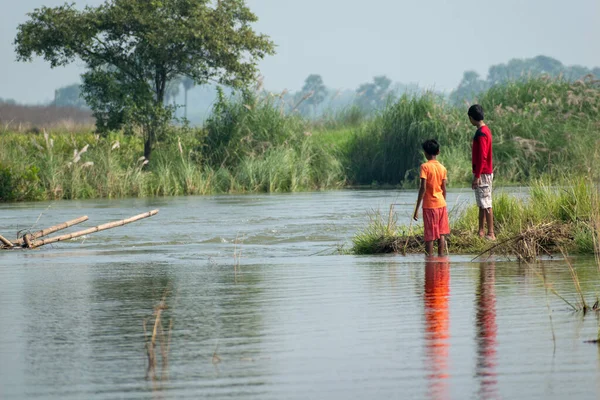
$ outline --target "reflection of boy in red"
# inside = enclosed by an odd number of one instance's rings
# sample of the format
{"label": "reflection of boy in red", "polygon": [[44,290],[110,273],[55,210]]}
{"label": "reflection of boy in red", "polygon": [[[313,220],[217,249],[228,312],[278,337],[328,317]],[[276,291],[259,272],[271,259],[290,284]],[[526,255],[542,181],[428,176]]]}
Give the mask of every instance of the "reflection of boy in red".
{"label": "reflection of boy in red", "polygon": [[426,261],[424,302],[425,306],[425,339],[427,362],[427,369],[431,372],[428,376],[430,383],[430,390],[433,398],[448,398],[447,388],[449,348],[449,298],[450,272],[448,258],[430,258]]}
{"label": "reflection of boy in red", "polygon": [[477,330],[477,352],[478,356],[477,367],[477,376],[481,377],[481,394],[483,399],[495,397],[497,381],[495,369],[496,365],[496,336],[497,332],[496,315],[495,276],[495,263],[480,263],[480,275],[478,289],[476,296],[476,300],[477,312],[476,316]]}

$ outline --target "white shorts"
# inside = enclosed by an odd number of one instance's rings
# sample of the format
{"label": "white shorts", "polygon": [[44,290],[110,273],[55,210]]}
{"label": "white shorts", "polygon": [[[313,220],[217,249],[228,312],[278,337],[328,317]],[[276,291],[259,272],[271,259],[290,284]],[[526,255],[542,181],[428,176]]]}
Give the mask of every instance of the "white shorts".
{"label": "white shorts", "polygon": [[474,190],[477,204],[478,207],[484,209],[492,208],[492,190],[493,174],[482,174],[480,178],[480,184],[478,188]]}

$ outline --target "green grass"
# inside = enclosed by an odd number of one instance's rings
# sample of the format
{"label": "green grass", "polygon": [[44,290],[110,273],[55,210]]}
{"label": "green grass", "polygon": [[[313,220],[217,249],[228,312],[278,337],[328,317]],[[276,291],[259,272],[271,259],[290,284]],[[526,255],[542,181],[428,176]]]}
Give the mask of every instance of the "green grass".
{"label": "green grass", "polygon": [[[342,165],[336,157],[315,144],[312,138],[306,137],[296,146],[282,145],[270,148],[259,154],[247,155],[234,165],[215,166],[202,162],[199,154],[191,149],[195,146],[174,140],[160,143],[146,167],[141,157],[143,146],[142,138],[131,138],[118,133],[105,138],[92,135],[64,134],[48,134],[48,141],[40,134],[27,135],[13,133],[0,135],[0,201],[13,201],[59,199],[112,198],[160,196],[195,195],[215,193],[282,192],[340,188],[345,183]],[[88,146],[78,159],[74,160],[74,152],[81,150]]]}

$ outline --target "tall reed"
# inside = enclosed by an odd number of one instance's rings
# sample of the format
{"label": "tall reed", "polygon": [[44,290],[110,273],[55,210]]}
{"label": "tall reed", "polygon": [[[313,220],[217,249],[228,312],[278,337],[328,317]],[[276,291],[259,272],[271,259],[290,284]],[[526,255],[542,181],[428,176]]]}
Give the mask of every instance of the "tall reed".
{"label": "tall reed", "polygon": [[[558,79],[540,78],[495,86],[478,99],[485,109],[486,123],[493,129],[495,173],[498,182],[526,182],[546,176],[556,179],[566,174],[598,176],[596,165],[600,160],[600,142],[596,139],[600,126],[600,82],[588,80],[572,83]],[[471,177],[470,145],[476,129],[468,122],[467,109],[453,107],[431,93],[418,96],[404,96],[367,122],[365,126],[357,127],[349,147],[348,166],[351,179],[360,184],[381,183],[396,184],[417,179],[419,164],[424,161],[420,145],[426,138],[436,138],[441,144],[440,161],[448,167],[450,184],[467,183]]]}

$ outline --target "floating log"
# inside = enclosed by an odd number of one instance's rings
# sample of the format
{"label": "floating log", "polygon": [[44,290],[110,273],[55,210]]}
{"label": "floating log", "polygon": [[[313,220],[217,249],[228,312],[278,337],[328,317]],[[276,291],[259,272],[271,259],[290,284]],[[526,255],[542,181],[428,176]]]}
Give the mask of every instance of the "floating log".
{"label": "floating log", "polygon": [[2,242],[3,246],[8,247],[14,247],[14,244],[7,239],[0,235],[0,242]]}
{"label": "floating log", "polygon": [[41,240],[33,241],[31,244],[31,248],[36,248],[44,245],[67,240],[97,232],[121,226],[137,221],[141,219],[147,218],[157,214],[160,210],[152,210],[152,211],[134,216],[127,219],[112,222],[101,225],[91,228],[69,234],[63,235]]}
{"label": "floating log", "polygon": [[74,225],[79,224],[88,220],[88,216],[83,216],[76,219],[72,220],[41,230],[30,235],[25,235],[14,242],[14,246],[21,246],[26,243],[25,237],[28,236],[30,241],[37,239],[41,237],[46,236],[55,232],[66,229]]}

